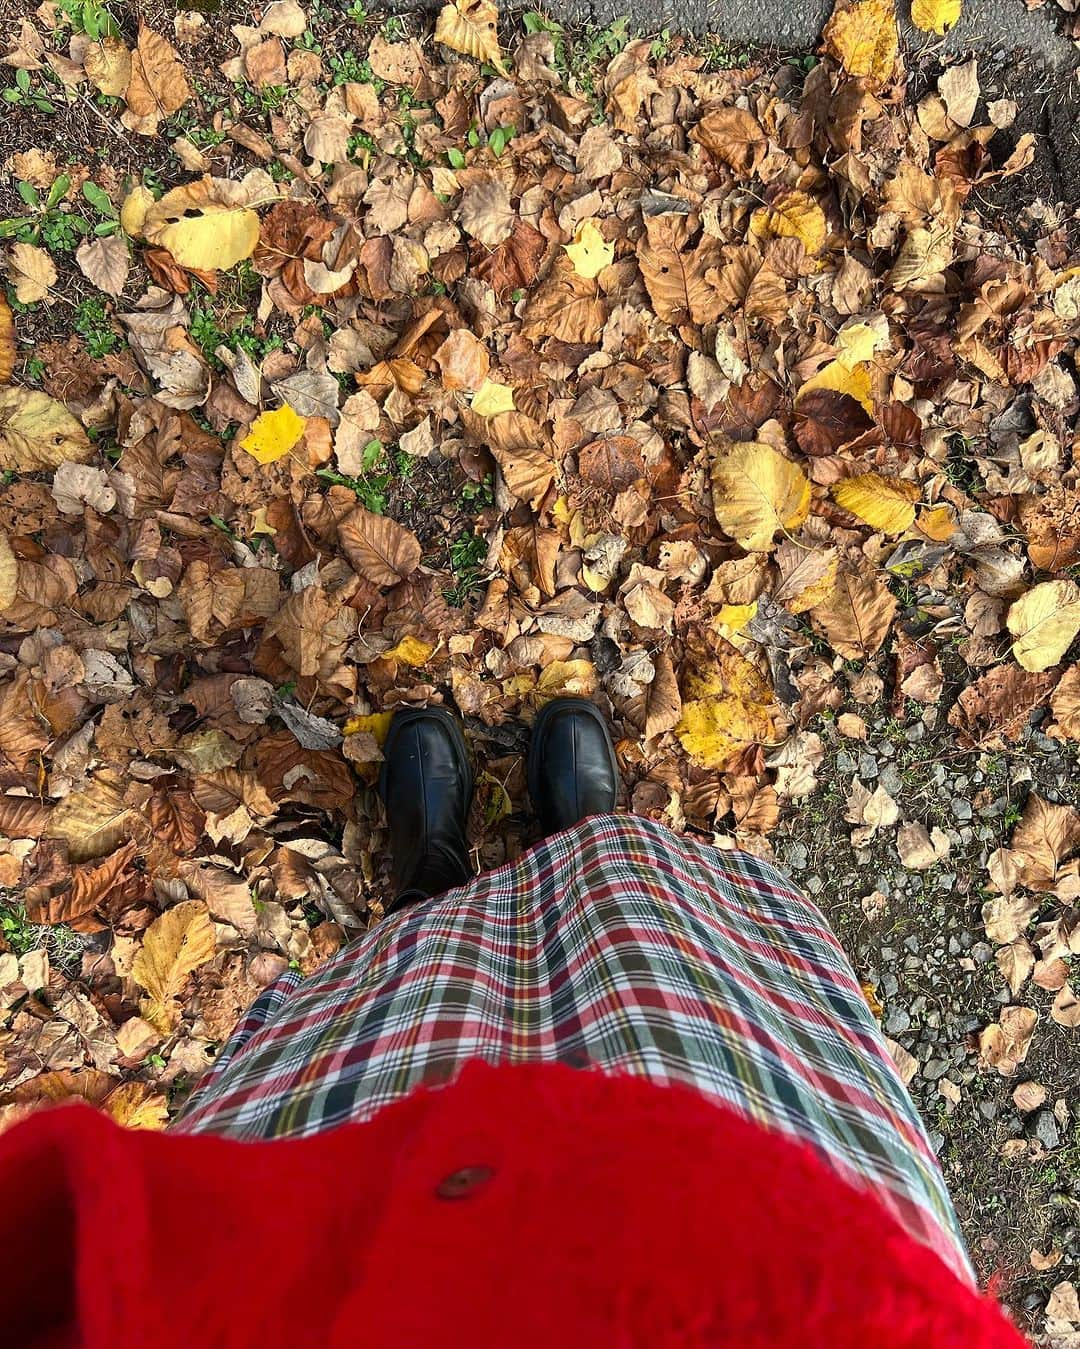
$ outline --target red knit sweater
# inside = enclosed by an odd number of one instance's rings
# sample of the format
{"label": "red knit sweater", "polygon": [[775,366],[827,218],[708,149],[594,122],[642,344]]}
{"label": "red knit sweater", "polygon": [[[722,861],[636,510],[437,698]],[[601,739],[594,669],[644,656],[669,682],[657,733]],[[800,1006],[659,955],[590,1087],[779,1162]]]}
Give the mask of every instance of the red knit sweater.
{"label": "red knit sweater", "polygon": [[35,1116],[0,1138],[0,1277],[5,1346],[78,1346],[82,1349],[345,1349],[489,1349],[736,1347],[744,1349],[1020,1349],[1024,1342],[992,1301],[965,1287],[934,1254],[908,1237],[871,1197],[842,1184],[811,1152],[688,1091],[554,1065],[494,1068],[474,1065],[452,1086],[415,1094],[362,1123],[301,1141],[241,1143],[218,1138],[123,1131],[87,1107],[66,1105]]}

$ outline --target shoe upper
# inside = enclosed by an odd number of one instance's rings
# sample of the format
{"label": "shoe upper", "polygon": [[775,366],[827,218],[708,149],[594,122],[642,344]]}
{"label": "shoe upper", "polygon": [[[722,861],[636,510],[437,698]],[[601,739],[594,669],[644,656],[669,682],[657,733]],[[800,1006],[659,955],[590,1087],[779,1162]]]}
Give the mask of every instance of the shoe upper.
{"label": "shoe upper", "polygon": [[461,735],[449,714],[441,709],[410,709],[396,713],[384,749],[385,761],[379,785],[389,824],[394,892],[398,900],[430,896],[466,882],[472,874],[466,832],[467,819],[472,790],[472,776]]}
{"label": "shoe upper", "polygon": [[558,699],[547,705],[537,718],[529,751],[528,773],[530,796],[545,833],[553,833],[572,826],[589,815],[612,813],[617,800],[619,781],[615,756],[607,726],[597,708],[583,699]]}

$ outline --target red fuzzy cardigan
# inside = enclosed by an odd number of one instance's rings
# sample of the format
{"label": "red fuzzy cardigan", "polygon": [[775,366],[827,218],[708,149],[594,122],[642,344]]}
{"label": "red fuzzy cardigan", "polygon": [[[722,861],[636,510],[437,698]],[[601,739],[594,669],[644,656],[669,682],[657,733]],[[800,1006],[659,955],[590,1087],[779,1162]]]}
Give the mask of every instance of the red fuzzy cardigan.
{"label": "red fuzzy cardigan", "polygon": [[34,1116],[0,1137],[0,1278],[5,1346],[95,1349],[345,1349],[564,1349],[688,1349],[692,1346],[774,1349],[1019,1349],[1026,1344],[993,1302],[959,1281],[936,1255],[907,1236],[874,1199],[845,1185],[808,1150],[687,1090],[555,1065],[485,1067],[477,1063],[452,1086],[416,1092],[370,1120],[303,1140],[242,1143],[221,1138],[124,1131],[86,1106],[65,1105]]}

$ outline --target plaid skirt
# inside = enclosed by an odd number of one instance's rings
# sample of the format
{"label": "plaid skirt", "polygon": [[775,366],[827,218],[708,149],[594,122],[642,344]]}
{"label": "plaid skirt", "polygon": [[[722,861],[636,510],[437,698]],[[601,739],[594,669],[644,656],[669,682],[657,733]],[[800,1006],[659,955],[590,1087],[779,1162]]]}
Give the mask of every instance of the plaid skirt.
{"label": "plaid skirt", "polygon": [[595,1069],[644,1075],[658,1084],[686,1083],[732,1109],[812,1145],[847,1181],[870,1188],[912,1236],[933,1247],[963,1278],[973,1277],[938,1163],[850,964],[819,909],[769,864],[747,853],[718,850],[636,817],[603,816],[546,839],[516,860],[436,899],[388,917],[307,977],[289,971],[259,996],[196,1089],[174,1128],[246,1139],[302,1137],[366,1117],[420,1085],[447,1083],[472,1058],[494,1063],[557,1060]]}

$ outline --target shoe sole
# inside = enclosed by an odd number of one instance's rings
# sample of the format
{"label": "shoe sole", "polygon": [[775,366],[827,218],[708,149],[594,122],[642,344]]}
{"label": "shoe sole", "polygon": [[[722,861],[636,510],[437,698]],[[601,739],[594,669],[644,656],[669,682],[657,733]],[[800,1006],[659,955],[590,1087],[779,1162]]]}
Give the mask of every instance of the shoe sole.
{"label": "shoe sole", "polygon": [[441,706],[401,709],[395,711],[383,749],[384,761],[379,775],[378,786],[379,795],[384,804],[386,799],[386,777],[394,744],[400,733],[412,723],[421,720],[434,720],[442,724],[449,734],[457,758],[465,774],[468,800],[471,805],[474,786],[474,777],[467,749],[458,718]]}
{"label": "shoe sole", "polygon": [[[583,712],[596,722],[602,730],[612,772],[617,784],[621,781],[608,723],[594,703],[585,699],[571,698],[552,699],[537,715],[532,730],[526,765],[527,786],[531,802],[535,809],[538,798],[539,775],[541,759],[538,747],[542,743],[544,729],[549,721],[560,712],[567,710]],[[616,802],[619,797],[617,785]]]}

